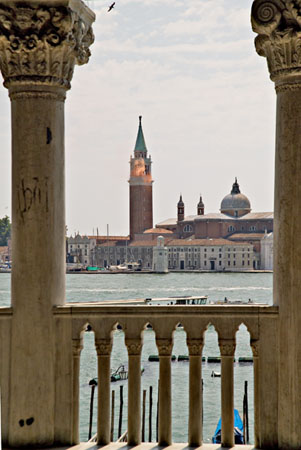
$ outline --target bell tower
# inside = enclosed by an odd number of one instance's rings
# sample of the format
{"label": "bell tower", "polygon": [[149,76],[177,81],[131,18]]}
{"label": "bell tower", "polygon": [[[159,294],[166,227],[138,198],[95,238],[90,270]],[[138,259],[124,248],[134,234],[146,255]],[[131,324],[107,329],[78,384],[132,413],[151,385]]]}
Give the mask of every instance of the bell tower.
{"label": "bell tower", "polygon": [[137,137],[134,152],[134,156],[131,156],[130,161],[130,177],[129,181],[130,191],[130,239],[133,240],[135,235],[153,227],[152,187],[153,179],[152,181],[151,166],[152,165],[151,156],[147,154],[147,149],[142,128],[142,116],[139,116],[139,124]]}
{"label": "bell tower", "polygon": [[184,213],[184,203],[182,199],[182,195],[181,193],[177,206],[177,218],[178,222],[183,221],[185,216]]}

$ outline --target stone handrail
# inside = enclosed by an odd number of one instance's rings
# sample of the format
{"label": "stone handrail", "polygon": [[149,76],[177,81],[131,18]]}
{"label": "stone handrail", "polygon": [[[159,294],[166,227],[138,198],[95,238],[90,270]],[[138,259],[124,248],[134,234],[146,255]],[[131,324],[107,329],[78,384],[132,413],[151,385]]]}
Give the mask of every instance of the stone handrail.
{"label": "stone handrail", "polygon": [[[72,417],[73,443],[78,442],[79,406],[79,359],[82,346],[83,333],[89,323],[94,331],[98,362],[98,405],[97,438],[98,445],[110,443],[110,359],[114,329],[120,324],[125,334],[125,342],[128,352],[129,379],[128,384],[128,443],[134,445],[141,443],[141,354],[143,343],[143,332],[147,324],[151,324],[155,332],[160,364],[159,413],[159,445],[171,445],[171,356],[173,344],[173,332],[180,322],[186,331],[190,362],[189,387],[189,422],[188,441],[190,445],[202,445],[202,411],[201,362],[203,343],[203,335],[210,323],[217,330],[221,356],[222,384],[221,400],[222,404],[222,445],[227,446],[234,446],[233,425],[233,367],[235,347],[235,334],[241,324],[245,324],[249,332],[254,361],[254,423],[255,445],[259,446],[266,434],[271,432],[270,427],[271,420],[262,421],[260,417],[268,417],[273,413],[263,405],[259,408],[258,395],[269,383],[273,383],[273,374],[266,380],[266,374],[269,367],[269,355],[273,353],[273,339],[276,344],[276,334],[278,315],[278,308],[265,305],[227,305],[185,306],[181,305],[165,306],[125,306],[121,307],[101,305],[94,303],[71,303],[64,306],[54,307],[53,312],[56,325],[56,351],[57,367],[65,366],[67,377],[61,379],[61,384],[57,394],[58,411],[65,410],[61,407],[69,388],[68,384],[72,378]],[[66,354],[72,359],[66,365]],[[60,352],[64,348],[64,358]]]}

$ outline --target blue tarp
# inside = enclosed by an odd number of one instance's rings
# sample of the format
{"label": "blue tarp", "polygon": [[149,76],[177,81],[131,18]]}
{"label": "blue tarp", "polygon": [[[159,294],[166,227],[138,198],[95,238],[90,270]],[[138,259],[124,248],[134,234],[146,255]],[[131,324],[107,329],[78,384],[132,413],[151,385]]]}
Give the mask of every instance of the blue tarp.
{"label": "blue tarp", "polygon": [[[240,417],[239,413],[237,409],[234,409],[234,425],[235,443],[239,444],[239,443],[243,444],[243,423]],[[217,425],[212,441],[214,443],[221,443],[221,418],[220,418]]]}

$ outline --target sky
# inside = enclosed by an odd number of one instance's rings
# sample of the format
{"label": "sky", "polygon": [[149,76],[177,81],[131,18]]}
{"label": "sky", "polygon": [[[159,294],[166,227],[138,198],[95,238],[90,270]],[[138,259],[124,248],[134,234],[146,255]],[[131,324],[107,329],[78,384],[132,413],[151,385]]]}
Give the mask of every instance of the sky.
{"label": "sky", "polygon": [[[82,234],[107,234],[107,223],[111,235],[127,235],[129,227],[129,157],[133,153],[138,127],[138,116],[142,115],[142,123],[146,144],[153,161],[153,206],[154,224],[176,216],[176,206],[181,192],[185,206],[185,215],[195,215],[200,193],[205,205],[205,213],[219,211],[221,201],[231,190],[232,184],[237,176],[242,192],[250,199],[252,211],[273,211],[273,193],[276,97],[273,84],[270,80],[265,59],[256,55],[250,21],[251,0],[116,0],[115,8],[110,12],[106,12],[111,1],[101,0],[86,1],[98,18],[93,26],[95,41],[91,48],[92,57],[87,65],[75,68],[71,89],[68,93],[65,109],[66,131],[66,221],[69,235],[78,232]],[[6,88],[0,88],[0,134],[1,144],[0,217],[11,214],[10,161],[10,107]]]}

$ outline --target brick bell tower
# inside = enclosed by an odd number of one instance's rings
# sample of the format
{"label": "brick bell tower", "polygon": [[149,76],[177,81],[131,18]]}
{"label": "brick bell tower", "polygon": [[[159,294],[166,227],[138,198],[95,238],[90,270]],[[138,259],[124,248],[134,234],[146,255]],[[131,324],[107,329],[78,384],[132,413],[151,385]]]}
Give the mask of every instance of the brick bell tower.
{"label": "brick bell tower", "polygon": [[129,181],[130,191],[130,238],[132,241],[137,233],[143,233],[145,230],[153,227],[152,189],[152,184],[153,182],[151,172],[151,156],[147,157],[147,150],[142,128],[142,116],[139,116],[139,127],[134,152],[134,157],[131,155],[130,162],[130,177]]}

